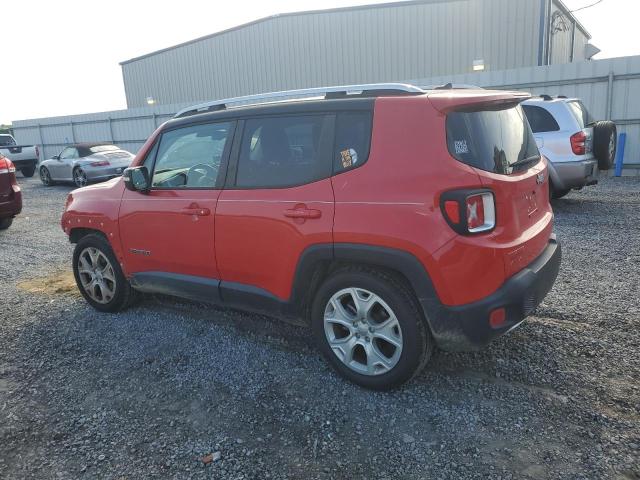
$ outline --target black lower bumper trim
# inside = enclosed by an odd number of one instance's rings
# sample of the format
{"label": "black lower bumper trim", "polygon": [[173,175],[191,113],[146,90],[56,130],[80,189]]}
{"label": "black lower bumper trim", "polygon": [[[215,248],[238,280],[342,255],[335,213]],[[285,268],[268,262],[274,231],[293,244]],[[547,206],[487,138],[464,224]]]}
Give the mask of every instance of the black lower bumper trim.
{"label": "black lower bumper trim", "polygon": [[[561,248],[553,235],[545,249],[539,257],[521,271],[507,281],[496,292],[481,300],[473,303],[455,307],[445,306],[433,299],[421,299],[422,306],[427,314],[434,338],[441,349],[452,351],[463,351],[476,350],[516,326],[538,306],[553,286],[559,271],[561,260]],[[492,328],[489,323],[489,316],[492,311],[501,307],[505,309],[506,315],[505,322],[498,328]]]}

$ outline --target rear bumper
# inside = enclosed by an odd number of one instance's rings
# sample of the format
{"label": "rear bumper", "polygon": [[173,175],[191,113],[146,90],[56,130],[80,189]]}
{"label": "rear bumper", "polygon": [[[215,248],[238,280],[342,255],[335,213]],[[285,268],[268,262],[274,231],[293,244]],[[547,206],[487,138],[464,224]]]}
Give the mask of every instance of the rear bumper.
{"label": "rear bumper", "polygon": [[89,181],[99,181],[108,180],[113,178],[120,177],[122,173],[126,167],[112,167],[110,168],[98,168],[94,169],[90,168],[84,168],[84,171]]}
{"label": "rear bumper", "polygon": [[548,162],[549,168],[549,174],[552,180],[554,186],[557,190],[561,190],[579,188],[597,183],[599,173],[597,160],[593,159],[576,161],[566,162]]}
{"label": "rear bumper", "polygon": [[[440,304],[437,300],[420,298],[423,308],[427,314],[434,338],[441,349],[452,351],[467,351],[476,350],[515,327],[538,306],[552,287],[558,274],[561,260],[561,249],[553,234],[547,246],[538,258],[503,284],[497,291],[482,300],[464,305],[451,307]],[[505,321],[497,328],[490,327],[489,318],[491,311],[503,307],[506,312]]]}
{"label": "rear bumper", "polygon": [[19,170],[28,167],[35,167],[37,163],[38,159],[22,159],[20,160],[12,160],[12,162],[18,171]]}
{"label": "rear bumper", "polygon": [[13,217],[21,213],[22,207],[22,194],[20,188],[16,186],[13,186],[13,191],[8,199],[0,199],[0,218]]}

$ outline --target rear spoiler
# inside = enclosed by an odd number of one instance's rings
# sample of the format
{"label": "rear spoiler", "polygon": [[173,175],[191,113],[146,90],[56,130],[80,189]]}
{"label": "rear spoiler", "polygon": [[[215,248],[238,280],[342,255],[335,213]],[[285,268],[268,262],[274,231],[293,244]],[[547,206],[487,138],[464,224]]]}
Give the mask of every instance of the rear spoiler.
{"label": "rear spoiler", "polygon": [[514,106],[532,97],[529,93],[507,91],[485,90],[442,90],[428,95],[429,100],[435,109],[443,113],[447,113],[451,111],[474,109],[479,109],[485,107],[489,108]]}

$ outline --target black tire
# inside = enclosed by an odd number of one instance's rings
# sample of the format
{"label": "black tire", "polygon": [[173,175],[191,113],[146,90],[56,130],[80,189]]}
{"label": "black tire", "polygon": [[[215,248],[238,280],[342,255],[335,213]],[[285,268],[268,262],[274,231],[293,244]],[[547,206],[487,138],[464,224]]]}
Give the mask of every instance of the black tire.
{"label": "black tire", "polygon": [[0,219],[0,230],[4,230],[9,228],[12,224],[13,222],[13,218],[9,217],[10,218],[6,218]]}
{"label": "black tire", "polygon": [[24,177],[29,178],[33,177],[36,169],[35,165],[33,165],[31,166],[22,168],[21,171]]}
{"label": "black tire", "polygon": [[555,199],[559,199],[567,195],[571,190],[572,189],[564,189],[562,190],[555,190],[553,194],[553,198]]}
{"label": "black tire", "polygon": [[595,123],[593,128],[594,134],[594,154],[598,162],[598,166],[600,170],[608,170],[614,166],[617,147],[617,129],[615,123],[611,121],[601,121]]}
{"label": "black tire", "polygon": [[[434,343],[428,326],[413,294],[404,282],[385,272],[356,266],[344,268],[333,273],[319,288],[314,299],[311,312],[312,327],[319,350],[334,369],[345,378],[365,388],[376,390],[390,390],[410,380],[422,370],[431,356],[434,349]],[[359,373],[347,366],[332,350],[325,334],[324,319],[325,308],[334,294],[351,287],[364,289],[380,297],[393,311],[401,328],[402,342],[402,350],[395,366],[386,372],[375,375],[367,375]]]}
{"label": "black tire", "polygon": [[54,183],[51,179],[50,173],[47,168],[43,166],[44,167],[41,167],[39,171],[41,182],[46,186],[50,186],[54,185]]}
{"label": "black tire", "polygon": [[[90,234],[81,238],[76,245],[73,255],[73,272],[79,290],[88,303],[97,310],[104,312],[117,312],[125,309],[131,305],[135,299],[135,292],[122,272],[120,265],[113,252],[107,240],[101,234]],[[88,248],[94,248],[103,254],[109,261],[115,275],[115,292],[112,299],[105,303],[101,303],[91,298],[83,286],[79,271],[80,254]]]}
{"label": "black tire", "polygon": [[567,195],[571,190],[572,189],[564,189],[560,190],[556,188],[550,178],[549,180],[549,200],[558,199],[563,197]]}
{"label": "black tire", "polygon": [[84,172],[80,167],[76,167],[73,171],[73,181],[76,186],[76,187],[80,188],[85,186],[88,184],[88,180],[85,173]]}

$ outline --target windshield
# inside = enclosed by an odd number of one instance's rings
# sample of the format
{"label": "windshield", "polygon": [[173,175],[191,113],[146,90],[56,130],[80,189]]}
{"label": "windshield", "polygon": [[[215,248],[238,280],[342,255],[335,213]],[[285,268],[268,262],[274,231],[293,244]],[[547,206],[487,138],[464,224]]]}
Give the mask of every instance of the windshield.
{"label": "windshield", "polygon": [[6,146],[15,145],[15,140],[9,135],[0,135],[0,146]]}
{"label": "windshield", "polygon": [[528,122],[525,118],[522,108],[518,105],[509,108],[453,112],[447,115],[446,128],[448,149],[452,156],[458,160],[473,167],[496,173],[506,174],[525,169],[539,161],[540,155]]}
{"label": "windshield", "polygon": [[100,153],[110,151],[115,151],[120,150],[120,148],[114,145],[97,145],[99,146],[94,146],[89,149],[92,153]]}

